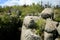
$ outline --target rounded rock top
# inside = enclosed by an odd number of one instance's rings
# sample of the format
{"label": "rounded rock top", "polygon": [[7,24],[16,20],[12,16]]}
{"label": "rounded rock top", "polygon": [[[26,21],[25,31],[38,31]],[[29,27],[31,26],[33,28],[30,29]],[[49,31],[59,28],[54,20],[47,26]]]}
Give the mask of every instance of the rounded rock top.
{"label": "rounded rock top", "polygon": [[54,12],[53,8],[46,8],[40,13],[46,14],[46,13],[50,14]]}

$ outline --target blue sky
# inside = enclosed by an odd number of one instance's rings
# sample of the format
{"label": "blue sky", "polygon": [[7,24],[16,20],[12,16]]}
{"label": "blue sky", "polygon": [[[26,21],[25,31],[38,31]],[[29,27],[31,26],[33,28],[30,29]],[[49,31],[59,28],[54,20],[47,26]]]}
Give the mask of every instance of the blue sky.
{"label": "blue sky", "polygon": [[48,2],[52,4],[53,5],[57,5],[58,4],[59,5],[60,4],[60,0],[0,0],[0,6],[7,6],[5,5],[9,6],[18,5],[22,5],[26,4],[27,5],[31,5],[33,3],[37,4],[39,1],[42,1],[44,5],[45,4]]}
{"label": "blue sky", "polygon": [[0,0],[0,4],[3,4],[9,0]]}

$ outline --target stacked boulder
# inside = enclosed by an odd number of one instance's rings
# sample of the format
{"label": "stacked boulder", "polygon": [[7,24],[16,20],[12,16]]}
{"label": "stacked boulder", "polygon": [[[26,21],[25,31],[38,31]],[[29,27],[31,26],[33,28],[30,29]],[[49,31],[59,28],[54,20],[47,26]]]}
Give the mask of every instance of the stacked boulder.
{"label": "stacked boulder", "polygon": [[41,17],[45,19],[46,19],[46,23],[44,33],[44,40],[59,40],[58,36],[60,35],[57,33],[60,33],[60,29],[58,25],[59,25],[59,23],[55,21],[54,20],[54,10],[51,8],[47,8],[43,10],[41,14]]}
{"label": "stacked boulder", "polygon": [[50,19],[47,19],[46,22],[44,34],[44,40],[55,40],[56,36],[57,38],[57,33],[56,28],[57,22],[54,21]]}

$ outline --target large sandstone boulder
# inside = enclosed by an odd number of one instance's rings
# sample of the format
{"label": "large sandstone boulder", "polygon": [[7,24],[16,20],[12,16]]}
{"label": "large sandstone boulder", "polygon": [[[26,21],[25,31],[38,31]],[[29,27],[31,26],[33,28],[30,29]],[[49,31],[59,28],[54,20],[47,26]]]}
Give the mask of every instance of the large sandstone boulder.
{"label": "large sandstone boulder", "polygon": [[[22,27],[21,38],[21,40],[40,40],[40,37],[34,33],[32,32],[33,30],[31,32],[31,29],[35,29],[36,25],[35,26],[35,21],[36,21],[40,18],[36,16],[26,16],[24,19]],[[30,29],[30,30],[29,31],[29,29]]]}
{"label": "large sandstone boulder", "polygon": [[44,35],[44,40],[55,40],[56,36],[57,38],[57,33],[56,28],[57,22],[54,21],[50,19],[47,19],[46,22]]}
{"label": "large sandstone boulder", "polygon": [[42,14],[40,14],[42,18],[46,19],[47,18],[52,18],[53,16],[53,12],[54,14],[53,8],[46,8],[40,13]]}
{"label": "large sandstone boulder", "polygon": [[56,22],[50,19],[48,19],[46,20],[45,31],[50,32],[51,32],[55,31],[57,26],[55,26],[59,23],[57,22]]}

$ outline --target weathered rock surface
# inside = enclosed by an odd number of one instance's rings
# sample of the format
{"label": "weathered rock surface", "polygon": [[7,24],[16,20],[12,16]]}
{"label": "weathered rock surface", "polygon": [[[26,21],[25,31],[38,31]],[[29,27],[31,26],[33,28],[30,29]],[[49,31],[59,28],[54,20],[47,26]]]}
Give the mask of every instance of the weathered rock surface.
{"label": "weathered rock surface", "polygon": [[37,35],[30,30],[32,29],[27,29],[24,34],[24,36],[22,40],[41,40],[41,38]]}
{"label": "weathered rock surface", "polygon": [[48,32],[54,32],[52,31],[56,30],[56,28],[57,22],[54,21],[50,19],[47,19],[46,21],[45,30]]}
{"label": "weathered rock surface", "polygon": [[47,19],[46,22],[45,30],[44,35],[44,40],[55,40],[56,36],[57,38],[57,34],[56,27],[58,26],[56,26],[58,22],[56,22],[50,19]]}
{"label": "weathered rock surface", "polygon": [[36,21],[40,18],[36,16],[27,16],[24,18],[23,25],[25,25],[26,29],[28,26],[28,28],[35,25],[35,21]]}
{"label": "weathered rock surface", "polygon": [[45,19],[47,18],[51,18],[53,15],[53,9],[51,8],[45,8],[41,13],[41,17]]}
{"label": "weathered rock surface", "polygon": [[51,33],[44,32],[44,40],[53,40],[53,34]]}
{"label": "weathered rock surface", "polygon": [[35,26],[35,21],[39,19],[39,17],[35,16],[26,16],[24,19],[22,27],[21,38],[21,40],[41,40],[41,38],[39,36],[32,32],[33,30],[31,32],[32,27],[33,29],[37,26]]}

